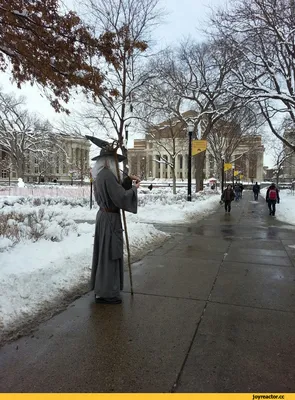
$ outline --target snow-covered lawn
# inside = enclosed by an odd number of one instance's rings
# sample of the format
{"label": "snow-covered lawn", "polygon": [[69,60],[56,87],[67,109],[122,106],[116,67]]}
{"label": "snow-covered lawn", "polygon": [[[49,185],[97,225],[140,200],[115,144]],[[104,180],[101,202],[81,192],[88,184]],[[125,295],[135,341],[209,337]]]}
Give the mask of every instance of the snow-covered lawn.
{"label": "snow-covered lawn", "polygon": [[[18,329],[21,325],[75,291],[79,292],[79,287],[85,287],[89,279],[90,274],[94,229],[94,225],[82,221],[94,221],[98,209],[95,205],[90,211],[88,198],[34,197],[16,197],[2,196],[0,200],[0,279],[1,283],[0,300],[0,331],[4,333],[10,331]],[[159,245],[169,236],[158,229],[151,223],[181,223],[202,217],[212,211],[218,204],[220,196],[210,192],[199,194],[193,194],[192,202],[186,202],[186,189],[179,189],[179,193],[174,197],[170,187],[151,191],[143,189],[139,191],[139,206],[137,215],[126,213],[128,222],[128,231],[132,258],[141,256],[155,245]]]}
{"label": "snow-covered lawn", "polygon": [[[288,189],[284,189],[286,190],[281,190],[279,194],[280,196],[280,202],[276,207],[276,219],[277,219],[284,222],[295,225],[295,193]],[[266,196],[267,188],[261,190],[261,195],[265,198]]]}

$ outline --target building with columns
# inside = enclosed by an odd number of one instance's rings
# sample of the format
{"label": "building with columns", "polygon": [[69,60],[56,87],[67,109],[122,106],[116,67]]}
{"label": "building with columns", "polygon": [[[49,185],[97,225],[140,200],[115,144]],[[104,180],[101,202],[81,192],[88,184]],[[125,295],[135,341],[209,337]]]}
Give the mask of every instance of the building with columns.
{"label": "building with columns", "polygon": [[[32,152],[25,155],[25,164],[23,176],[24,182],[31,183],[51,182],[62,183],[71,183],[75,180],[83,181],[87,177],[89,177],[90,165],[90,150],[91,144],[86,138],[62,134],[58,134],[57,140],[53,140],[49,150],[44,157],[37,156]],[[0,147],[0,167],[1,171],[0,178],[0,183],[17,181],[18,176],[13,161],[9,162],[9,153]]]}
{"label": "building with columns", "polygon": [[[294,181],[295,179],[295,152],[290,148],[285,145],[283,145],[283,151],[281,157],[283,161],[281,166],[282,172],[280,176],[279,177],[281,181]],[[292,129],[286,129],[284,133],[284,138],[290,142],[291,144],[295,144],[295,129],[290,128]]]}
{"label": "building with columns", "polygon": [[[135,139],[134,142],[134,147],[128,151],[128,163],[130,172],[139,176],[143,179],[172,179],[172,172],[170,164],[172,155],[162,149],[160,150],[153,140]],[[176,179],[187,179],[188,152],[182,151],[175,158],[175,165]],[[182,148],[183,146],[183,140],[178,140],[175,147]],[[192,164],[192,173],[194,173],[194,167]],[[186,144],[188,145],[188,141],[186,140]],[[167,159],[167,163],[163,161]]]}
{"label": "building with columns", "polygon": [[[181,122],[177,129],[179,129],[179,133],[172,138],[168,133],[167,123],[163,123],[158,125],[160,127],[155,134],[147,133],[144,139],[135,139],[133,148],[129,149],[128,154],[128,163],[130,173],[139,175],[142,179],[172,179],[171,158],[175,153],[175,174],[177,180],[187,179],[188,167],[188,138],[186,125]],[[234,151],[231,157],[227,162],[232,162],[236,171],[240,171],[244,176],[243,180],[252,181],[263,181],[263,161],[264,149],[261,136],[257,135],[258,136],[244,137]],[[219,169],[222,169],[218,165],[209,148],[206,150],[203,174],[205,179],[213,177],[219,178],[221,176]],[[194,176],[194,163],[192,158],[192,176]],[[228,173],[228,179],[232,181],[232,174]],[[175,127],[178,127],[176,122]]]}
{"label": "building with columns", "polygon": [[[264,179],[264,169],[263,165],[264,155],[264,147],[262,143],[262,138],[260,135],[252,136],[243,137],[243,138],[233,152],[229,160],[225,160],[226,163],[231,163],[236,171],[240,171],[243,176],[243,180],[250,182],[262,182]],[[204,174],[206,178],[214,177],[219,178],[221,174],[220,172],[221,168],[212,155],[209,148],[206,153],[205,162]],[[226,176],[227,180],[232,180],[232,171],[227,171]]]}

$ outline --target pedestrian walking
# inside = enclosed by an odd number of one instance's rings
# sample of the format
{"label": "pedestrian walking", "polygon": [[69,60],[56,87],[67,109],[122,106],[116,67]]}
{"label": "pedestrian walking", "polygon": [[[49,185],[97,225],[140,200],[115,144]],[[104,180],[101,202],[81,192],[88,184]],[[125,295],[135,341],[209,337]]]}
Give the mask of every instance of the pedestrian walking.
{"label": "pedestrian walking", "polygon": [[231,213],[231,203],[235,198],[235,194],[233,190],[231,185],[229,184],[228,184],[226,189],[224,190],[222,194],[221,199],[224,203],[225,207],[225,212]]}
{"label": "pedestrian walking", "polygon": [[257,201],[258,199],[258,198],[260,191],[260,187],[257,182],[256,182],[252,189],[254,194],[254,200]]}
{"label": "pedestrian walking", "polygon": [[274,183],[272,183],[268,189],[267,192],[266,197],[266,201],[268,204],[269,211],[269,215],[275,216],[276,209],[276,205],[277,203],[279,204],[280,202],[279,191]]}
{"label": "pedestrian walking", "polygon": [[119,155],[114,151],[109,148],[102,148],[99,156],[93,158],[96,162],[92,170],[94,194],[96,201],[100,208],[97,214],[96,220],[94,244],[92,263],[91,280],[90,290],[94,290],[96,303],[109,304],[120,304],[122,301],[120,297],[120,291],[123,290],[123,279],[124,275],[123,260],[123,231],[120,213],[120,209],[136,214],[137,212],[137,190],[139,186],[139,179],[135,176],[126,177],[121,185],[117,177],[117,162],[123,161],[126,157]]}
{"label": "pedestrian walking", "polygon": [[242,183],[239,184],[240,188],[240,196],[242,199],[243,194],[244,186]]}
{"label": "pedestrian walking", "polygon": [[234,187],[235,201],[239,201],[241,194],[241,189],[239,184],[237,182]]}

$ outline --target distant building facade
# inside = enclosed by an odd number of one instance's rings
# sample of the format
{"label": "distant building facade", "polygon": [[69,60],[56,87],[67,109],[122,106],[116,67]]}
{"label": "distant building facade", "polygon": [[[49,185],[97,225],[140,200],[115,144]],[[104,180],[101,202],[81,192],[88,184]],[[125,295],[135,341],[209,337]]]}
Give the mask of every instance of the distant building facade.
{"label": "distant building facade", "polygon": [[[284,152],[284,156],[287,156],[282,166],[282,175],[280,176],[280,180],[285,181],[295,181],[295,152],[293,152],[290,148],[285,145],[284,146],[283,150]],[[295,129],[287,129],[284,133],[284,138],[290,142],[290,143],[295,145]]]}
{"label": "distant building facade", "polygon": [[[45,158],[38,157],[32,152],[25,154],[25,163],[23,173],[23,181],[29,183],[41,183],[45,182],[66,183],[71,183],[75,180],[83,181],[85,177],[89,177],[90,165],[90,142],[85,138],[68,135],[59,135],[57,140],[52,145],[49,154]],[[18,178],[16,168],[8,153],[4,148],[0,146],[0,183],[16,182]]]}
{"label": "distant building facade", "polygon": [[[172,171],[170,165],[172,154],[176,154],[175,159],[175,174],[177,180],[187,179],[188,169],[188,137],[186,124],[180,123],[179,132],[173,140],[169,136],[167,124],[163,122],[155,134],[147,133],[144,139],[135,139],[133,148],[129,149],[128,154],[128,163],[130,172],[139,176],[143,179],[172,179]],[[240,171],[244,175],[244,179],[261,182],[263,179],[263,163],[264,149],[261,136],[258,135],[250,138],[244,137],[232,154],[232,158],[235,170]],[[207,179],[215,176],[219,176],[217,163],[208,148],[205,155],[205,161],[203,173],[204,178]],[[188,118],[195,115],[190,111],[183,115]],[[192,177],[195,171],[194,162],[192,162]],[[171,151],[172,144],[176,152]],[[197,138],[195,132],[193,138]],[[167,159],[168,163],[162,162]],[[164,150],[169,148],[170,151]]]}

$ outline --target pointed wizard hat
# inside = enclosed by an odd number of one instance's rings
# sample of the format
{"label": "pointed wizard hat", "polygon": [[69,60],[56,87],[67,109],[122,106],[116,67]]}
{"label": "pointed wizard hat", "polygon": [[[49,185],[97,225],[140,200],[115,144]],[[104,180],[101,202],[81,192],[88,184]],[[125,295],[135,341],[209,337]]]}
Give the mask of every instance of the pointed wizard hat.
{"label": "pointed wizard hat", "polygon": [[91,136],[86,135],[85,137],[93,143],[98,147],[101,148],[100,154],[91,159],[93,160],[91,161],[95,161],[102,157],[112,156],[113,157],[117,156],[118,163],[126,159],[126,157],[117,153],[117,147],[113,146],[115,142],[113,144],[101,139]]}

